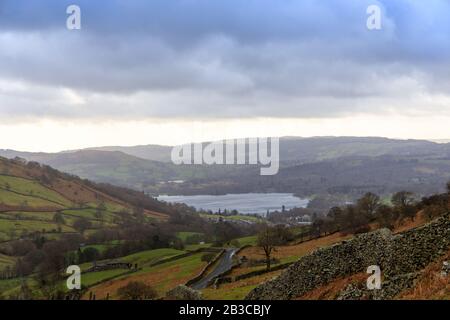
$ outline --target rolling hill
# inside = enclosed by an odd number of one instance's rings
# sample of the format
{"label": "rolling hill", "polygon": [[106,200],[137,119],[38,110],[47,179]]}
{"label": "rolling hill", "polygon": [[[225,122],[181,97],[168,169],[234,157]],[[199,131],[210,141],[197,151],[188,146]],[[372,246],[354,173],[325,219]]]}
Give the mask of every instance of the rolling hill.
{"label": "rolling hill", "polygon": [[[448,156],[450,153],[450,143],[438,143],[425,140],[404,140],[375,137],[313,137],[309,138],[293,137],[282,137],[280,140],[280,158],[282,162],[289,162],[308,163],[345,157],[361,156],[374,157],[385,155],[406,156],[422,156],[431,154],[435,155]],[[117,146],[99,147],[84,149],[85,150],[112,151],[119,151],[139,158],[163,162],[170,162],[170,154],[173,146],[148,145],[142,146],[121,147]]]}
{"label": "rolling hill", "polygon": [[169,162],[171,147],[154,145],[130,147],[104,147],[50,154],[46,153],[31,153],[8,150],[0,150],[0,156],[11,158],[18,157],[47,164],[60,170],[99,182],[105,182],[145,191],[151,194],[214,194],[256,192],[291,192],[304,196],[325,193],[357,196],[367,191],[382,193],[390,193],[405,185],[411,186],[413,191],[423,194],[438,192],[435,186],[441,185],[449,179],[450,165],[450,144],[438,143],[422,140],[399,140],[371,137],[317,137],[309,138],[285,137],[280,139],[280,171],[276,176],[261,177],[257,165],[248,166],[226,165],[186,165],[176,166]]}
{"label": "rolling hill", "polygon": [[[57,171],[49,167],[32,162],[27,163],[20,161],[0,158],[0,242],[20,238],[25,234],[40,232],[57,238],[60,234],[75,232],[75,222],[79,219],[83,218],[90,222],[88,232],[107,226],[114,226],[124,213],[130,214],[135,207],[143,207],[146,219],[153,220],[166,220],[169,216],[170,209],[156,200],[146,197],[147,201],[137,201],[143,195],[131,190],[125,191],[121,190],[122,196],[118,197],[113,186],[99,185]],[[59,215],[59,221],[54,217]]]}

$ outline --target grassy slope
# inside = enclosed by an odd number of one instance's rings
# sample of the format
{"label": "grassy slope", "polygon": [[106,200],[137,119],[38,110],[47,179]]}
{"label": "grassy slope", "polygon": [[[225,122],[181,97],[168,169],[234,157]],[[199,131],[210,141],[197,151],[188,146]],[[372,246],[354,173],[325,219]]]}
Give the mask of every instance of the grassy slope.
{"label": "grassy slope", "polygon": [[139,267],[144,267],[152,264],[163,259],[175,256],[181,254],[185,253],[185,251],[168,248],[159,249],[144,251],[124,257],[119,260],[134,264],[137,263]]}
{"label": "grassy slope", "polygon": [[[207,263],[201,261],[202,254],[196,254],[177,260],[165,263],[155,266],[146,266],[141,270],[135,273],[118,278],[113,281],[108,281],[92,288],[91,291],[100,299],[105,297],[109,293],[111,298],[117,298],[117,290],[131,281],[141,281],[150,285],[155,288],[160,296],[164,296],[164,293],[178,285],[184,283],[198,274]],[[87,293],[84,298],[88,297],[89,293]]]}
{"label": "grassy slope", "polygon": [[186,239],[191,236],[196,235],[203,235],[202,233],[194,232],[178,232],[177,235],[178,238],[184,242],[186,242]]}
{"label": "grassy slope", "polygon": [[[95,203],[94,191],[92,191],[88,188],[68,182],[58,181],[54,183],[58,187],[60,192],[57,192],[49,186],[44,186],[37,181],[25,177],[27,172],[20,172],[21,167],[14,167],[13,173],[23,177],[0,174],[0,205],[6,208],[14,208],[14,211],[8,211],[0,212],[0,242],[20,237],[22,232],[57,232],[59,226],[52,221],[56,211],[62,211],[65,222],[61,227],[61,232],[74,232],[73,224],[77,219],[82,217],[90,220],[94,228],[98,228],[101,224],[96,216],[96,208],[99,203]],[[105,203],[106,209],[103,213],[103,223],[107,226],[112,226],[117,216],[115,213],[126,208],[119,201],[115,201],[107,197]],[[76,204],[73,198],[81,198],[85,198],[84,204],[85,208],[79,209],[80,205]]]}
{"label": "grassy slope", "polygon": [[16,258],[8,256],[1,254],[0,255],[0,270],[1,270],[8,266],[12,267],[14,264],[16,260]]}
{"label": "grassy slope", "polygon": [[72,202],[65,198],[61,195],[54,191],[48,188],[41,185],[36,181],[32,181],[23,178],[0,175],[0,188],[6,189],[8,185],[10,190],[19,193],[48,200],[66,207],[72,205]]}

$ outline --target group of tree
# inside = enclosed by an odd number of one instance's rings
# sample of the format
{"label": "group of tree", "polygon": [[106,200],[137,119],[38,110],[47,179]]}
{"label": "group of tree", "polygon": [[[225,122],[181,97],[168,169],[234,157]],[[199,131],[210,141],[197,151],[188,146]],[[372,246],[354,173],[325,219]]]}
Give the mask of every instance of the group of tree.
{"label": "group of tree", "polygon": [[119,288],[117,292],[121,300],[148,300],[153,299],[157,297],[157,292],[149,285],[142,282],[136,281],[131,281],[123,287]]}
{"label": "group of tree", "polygon": [[379,196],[373,193],[367,193],[353,204],[350,204],[344,207],[334,207],[330,209],[326,217],[315,219],[312,225],[312,232],[318,235],[330,233],[338,231],[346,233],[356,233],[367,232],[370,228],[370,223],[375,223],[380,227],[392,229],[398,224],[405,220],[409,220],[414,221],[418,213],[422,212],[426,218],[430,220],[449,211],[450,195],[450,183],[447,183],[447,193],[433,195],[419,199],[414,193],[407,191],[401,191],[392,195],[389,203],[384,203]]}

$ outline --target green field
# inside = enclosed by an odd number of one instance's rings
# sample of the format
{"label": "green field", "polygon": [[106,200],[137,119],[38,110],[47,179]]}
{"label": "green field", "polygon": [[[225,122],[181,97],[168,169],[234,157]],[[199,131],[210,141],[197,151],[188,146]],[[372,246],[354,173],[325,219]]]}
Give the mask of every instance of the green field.
{"label": "green field", "polygon": [[[13,232],[17,235],[20,235],[23,231],[32,232],[38,231],[41,232],[50,232],[58,230],[58,224],[44,221],[24,220],[12,220],[0,219],[0,232],[5,234]],[[61,225],[61,232],[74,232],[73,228],[66,225]]]}
{"label": "green field", "polygon": [[83,273],[81,276],[82,285],[88,287],[94,285],[123,274],[129,271],[130,270],[124,269],[111,269],[113,270],[109,270],[94,272]]}
{"label": "green field", "polygon": [[132,275],[135,276],[140,276],[145,275],[160,274],[165,276],[156,281],[154,285],[155,289],[162,294],[179,284],[180,279],[182,283],[196,276],[207,263],[200,260],[203,254],[200,253],[180,259],[151,267],[146,267]]}
{"label": "green field", "polygon": [[16,260],[16,258],[8,256],[1,254],[0,255],[0,271],[7,267],[8,266],[12,267],[14,264]]}
{"label": "green field", "polygon": [[0,203],[12,206],[20,206],[26,208],[30,207],[39,208],[63,208],[63,206],[50,201],[39,198],[33,196],[25,195],[18,194],[11,191],[5,190],[7,189],[0,188]]}
{"label": "green field", "polygon": [[0,175],[0,188],[4,190],[8,190],[32,197],[44,199],[59,205],[68,207],[72,205],[72,202],[68,200],[61,195],[54,191],[41,185],[36,181],[29,180],[17,177],[15,177]]}
{"label": "green field", "polygon": [[[133,254],[116,259],[116,260],[120,261],[134,264],[138,264],[139,268],[147,267],[153,264],[158,261],[185,253],[185,251],[178,250],[170,248],[163,248],[161,249],[157,249],[144,251]],[[105,250],[109,247],[116,244],[100,244],[98,245],[90,245],[83,248],[84,249],[91,247],[95,248],[100,251]],[[82,270],[88,270],[92,265],[92,263],[85,263],[80,266]],[[102,261],[98,262],[101,263]]]}
{"label": "green field", "polygon": [[257,243],[257,236],[250,236],[246,237],[238,238],[237,241],[239,242],[240,246],[250,245],[255,246]]}
{"label": "green field", "polygon": [[[148,266],[149,262],[153,260],[155,256],[161,257],[167,254],[166,248],[159,250],[153,250],[125,257],[119,260],[140,261],[145,265],[141,270],[115,278],[113,283],[106,281],[90,289],[101,299],[107,294],[105,293],[110,293],[112,298],[116,297],[116,291],[117,287],[114,283],[126,283],[130,281],[142,281],[149,284],[162,296],[169,290],[180,284],[183,284],[197,275],[207,263],[200,260],[203,254],[199,253],[186,257],[154,266]],[[89,277],[95,277],[94,274]]]}
{"label": "green field", "polygon": [[119,240],[115,240],[108,243],[96,244],[87,245],[82,248],[82,250],[86,250],[88,248],[93,248],[97,250],[101,253],[112,247],[116,246],[121,243],[120,242]]}
{"label": "green field", "polygon": [[2,296],[6,297],[13,292],[18,290],[20,287],[22,283],[23,279],[21,278],[16,278],[12,279],[0,280],[0,297]]}
{"label": "green field", "polygon": [[0,219],[7,219],[26,220],[47,221],[52,221],[55,213],[53,212],[42,212],[12,211],[14,212],[0,213]]}
{"label": "green field", "polygon": [[120,259],[122,261],[134,264],[138,263],[138,267],[142,267],[150,265],[154,263],[163,259],[171,257],[185,253],[185,251],[178,250],[170,248],[163,248],[159,249],[144,251],[127,256]]}
{"label": "green field", "polygon": [[184,242],[186,242],[187,238],[194,235],[201,235],[199,236],[203,235],[203,233],[193,232],[178,232],[177,235],[178,238]]}
{"label": "green field", "polygon": [[210,243],[205,243],[203,244],[197,244],[189,245],[185,245],[185,247],[184,247],[186,251],[193,251],[204,248],[208,248],[212,247],[212,244]]}

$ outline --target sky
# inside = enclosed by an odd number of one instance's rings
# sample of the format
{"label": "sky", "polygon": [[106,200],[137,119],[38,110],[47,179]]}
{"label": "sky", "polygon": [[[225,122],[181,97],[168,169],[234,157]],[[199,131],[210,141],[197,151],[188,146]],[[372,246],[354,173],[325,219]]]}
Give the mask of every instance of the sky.
{"label": "sky", "polygon": [[[0,148],[33,151],[56,151],[106,145],[172,144],[253,136],[382,136],[395,138],[450,139],[450,104],[450,0],[418,0],[359,1],[337,0],[103,0],[92,1],[86,0],[0,0]],[[68,5],[76,4],[81,10],[81,30],[69,30],[66,25]],[[367,26],[369,5],[377,5],[381,11],[380,29],[370,30]]]}

